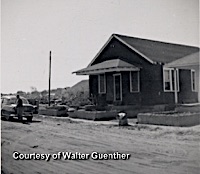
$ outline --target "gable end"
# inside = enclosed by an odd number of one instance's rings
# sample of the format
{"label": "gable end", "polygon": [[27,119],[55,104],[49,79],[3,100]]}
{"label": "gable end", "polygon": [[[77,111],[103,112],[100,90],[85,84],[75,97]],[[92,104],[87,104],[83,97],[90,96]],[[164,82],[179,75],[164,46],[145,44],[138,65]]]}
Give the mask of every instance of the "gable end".
{"label": "gable end", "polygon": [[152,64],[156,64],[157,63],[153,61],[140,52],[136,49],[134,48],[130,45],[124,41],[114,34],[113,34],[103,46],[94,58],[90,63],[88,66],[88,67],[92,65],[95,61],[97,58],[109,44],[113,38],[117,39],[118,41],[127,47],[141,56],[146,60]]}

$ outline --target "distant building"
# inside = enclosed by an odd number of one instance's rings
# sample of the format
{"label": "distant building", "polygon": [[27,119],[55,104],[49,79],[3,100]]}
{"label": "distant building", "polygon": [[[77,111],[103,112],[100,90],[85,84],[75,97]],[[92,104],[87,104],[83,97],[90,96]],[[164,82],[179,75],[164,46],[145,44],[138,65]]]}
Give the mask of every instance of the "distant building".
{"label": "distant building", "polygon": [[[94,96],[99,104],[103,103],[117,105],[157,105],[164,104],[185,103],[198,102],[199,100],[198,94],[199,92],[198,80],[199,66],[195,68],[191,67],[186,68],[175,66],[171,66],[169,63],[180,60],[183,58],[186,64],[189,63],[189,58],[193,55],[199,55],[199,48],[197,47],[168,43],[126,36],[115,34],[113,34],[86,68],[73,72],[79,75],[89,75],[89,82],[90,96]],[[198,66],[199,64],[199,58],[198,60]]]}

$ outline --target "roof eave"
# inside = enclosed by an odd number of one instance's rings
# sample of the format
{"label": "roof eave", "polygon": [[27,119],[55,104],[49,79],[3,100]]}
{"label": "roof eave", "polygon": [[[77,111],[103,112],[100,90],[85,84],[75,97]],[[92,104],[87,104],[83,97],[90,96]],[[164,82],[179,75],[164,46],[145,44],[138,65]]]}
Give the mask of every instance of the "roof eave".
{"label": "roof eave", "polygon": [[129,71],[140,71],[140,68],[134,67],[135,68],[131,67],[114,67],[110,68],[106,68],[100,69],[90,70],[84,69],[86,70],[80,70],[72,73],[76,73],[76,75],[91,75],[100,74],[108,72],[114,72]]}

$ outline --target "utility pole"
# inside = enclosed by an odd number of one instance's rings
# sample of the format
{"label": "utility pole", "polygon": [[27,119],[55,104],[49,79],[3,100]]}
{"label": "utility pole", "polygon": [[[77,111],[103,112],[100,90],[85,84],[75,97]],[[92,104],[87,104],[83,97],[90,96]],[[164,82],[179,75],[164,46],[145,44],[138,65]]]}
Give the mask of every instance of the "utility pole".
{"label": "utility pole", "polygon": [[49,61],[49,107],[50,105],[50,97],[51,83],[51,52],[50,50]]}

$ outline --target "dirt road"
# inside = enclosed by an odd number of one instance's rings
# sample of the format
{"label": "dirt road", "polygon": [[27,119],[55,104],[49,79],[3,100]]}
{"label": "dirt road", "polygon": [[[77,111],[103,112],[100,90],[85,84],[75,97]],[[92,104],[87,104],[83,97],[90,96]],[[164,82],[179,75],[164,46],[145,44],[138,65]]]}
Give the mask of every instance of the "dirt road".
{"label": "dirt road", "polygon": [[[83,173],[90,174],[98,174],[102,173],[109,174],[162,174],[166,173],[175,174],[198,174],[200,170],[200,126],[196,126],[188,128],[177,128],[160,126],[140,125],[135,125],[128,127],[118,127],[117,123],[107,124],[100,122],[73,120],[66,118],[36,117],[33,123],[28,124],[24,124],[17,122],[1,121],[1,147],[2,173],[9,174],[18,174],[22,173],[27,174],[31,173],[44,174],[56,173],[59,174],[79,174]],[[100,154],[112,154],[117,153],[131,154],[130,158],[125,160],[120,159],[116,160],[111,159],[95,160],[97,153],[92,152],[97,152]],[[89,154],[88,159],[82,160],[65,159],[61,152],[78,153],[74,158],[82,158],[85,154]],[[33,160],[22,160],[26,154],[30,155],[26,158],[30,158]],[[49,155],[51,158],[47,159],[45,155]],[[60,152],[61,156],[55,155]],[[43,154],[43,159],[40,155]]]}

